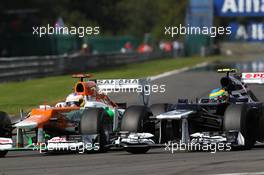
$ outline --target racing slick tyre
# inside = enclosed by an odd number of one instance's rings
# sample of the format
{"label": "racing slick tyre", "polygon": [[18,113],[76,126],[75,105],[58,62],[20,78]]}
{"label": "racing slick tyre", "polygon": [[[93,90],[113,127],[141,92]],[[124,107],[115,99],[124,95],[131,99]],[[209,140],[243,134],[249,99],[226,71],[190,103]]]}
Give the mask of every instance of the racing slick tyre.
{"label": "racing slick tyre", "polygon": [[[168,122],[167,120],[161,120],[161,122],[159,126],[156,126],[156,130],[157,129],[155,133],[156,138],[159,138],[160,143],[164,143],[169,140],[171,140],[174,138],[179,136],[179,122],[174,120],[169,123]],[[157,104],[152,104],[150,107],[150,109],[154,117],[160,114],[168,112],[170,110],[170,106],[173,104],[163,103],[159,103]],[[161,126],[161,131],[162,135],[160,138],[159,134],[159,130]]]}
{"label": "racing slick tyre", "polygon": [[246,149],[251,149],[254,145],[256,138],[256,128],[255,126],[256,122],[256,118],[253,110],[249,109],[246,104],[232,104],[227,107],[227,108],[224,115],[223,123],[223,127],[224,131],[236,130],[240,131],[244,138],[244,141],[245,145],[241,148]]}
{"label": "racing slick tyre", "polygon": [[131,106],[127,108],[122,119],[121,124],[121,131],[125,131],[137,133],[138,132],[150,132],[149,129],[149,127],[146,127],[145,123],[149,122],[149,118],[151,115],[151,113],[148,107],[142,106],[138,106],[134,105],[136,106]]}
{"label": "racing slick tyre", "polygon": [[[150,125],[155,124],[150,122],[149,118],[151,115],[151,113],[148,107],[144,106],[131,106],[127,108],[122,119],[121,124],[121,131],[136,133],[145,132],[149,133],[153,133],[154,128]],[[143,154],[147,152],[150,148],[150,146],[146,144],[142,144],[138,145],[136,144],[134,145],[128,144],[124,146],[124,149],[128,152],[134,154]]]}
{"label": "racing slick tyre", "polygon": [[[12,136],[12,126],[11,121],[8,115],[4,112],[0,111],[0,137],[11,138]],[[4,157],[6,155],[8,151],[0,151],[0,157]]]}
{"label": "racing slick tyre", "polygon": [[264,105],[262,105],[261,110],[261,114],[259,116],[258,122],[257,137],[257,141],[263,142],[264,140]]}
{"label": "racing slick tyre", "polygon": [[158,104],[152,104],[150,107],[151,113],[152,111],[153,116],[156,116],[160,114],[164,113],[168,111],[168,108],[169,104],[165,103],[160,103]]}
{"label": "racing slick tyre", "polygon": [[150,148],[150,146],[148,145],[131,145],[133,146],[129,145],[127,145],[124,147],[127,152],[134,154],[144,154],[148,152]]}
{"label": "racing slick tyre", "polygon": [[106,111],[102,108],[90,108],[86,110],[85,110],[82,115],[81,117],[80,124],[80,133],[83,135],[89,135],[98,134],[98,136],[95,142],[99,143],[99,152],[105,152],[108,150],[107,149],[106,145],[110,143],[110,134],[112,131],[112,121],[110,117],[108,115]]}

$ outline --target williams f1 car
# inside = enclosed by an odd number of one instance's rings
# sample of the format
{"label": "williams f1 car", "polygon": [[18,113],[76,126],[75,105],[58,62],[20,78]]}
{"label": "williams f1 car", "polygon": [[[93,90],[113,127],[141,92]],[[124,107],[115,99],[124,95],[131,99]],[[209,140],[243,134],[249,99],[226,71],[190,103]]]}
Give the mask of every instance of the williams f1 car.
{"label": "williams f1 car", "polygon": [[[262,84],[264,81],[264,73],[246,73],[238,74],[235,69],[219,69],[218,72],[227,74],[220,79],[221,88],[213,90],[207,98],[198,99],[194,102],[191,102],[186,99],[179,99],[177,104],[154,104],[144,110],[151,112],[143,114],[137,128],[128,128],[127,133],[149,132],[156,137],[148,139],[153,141],[145,144],[134,138],[130,138],[125,134],[120,138],[120,142],[129,140],[134,142],[126,143],[127,151],[136,153],[144,150],[146,151],[150,148],[159,145],[168,147],[168,145],[178,144],[178,151],[183,144],[183,149],[196,150],[201,148],[205,145],[212,145],[216,147],[221,144],[221,150],[242,149],[251,149],[257,141],[264,141],[264,118],[263,103],[258,100],[251,90],[248,89],[247,84],[257,83]],[[126,115],[124,119],[133,123],[138,116],[138,109],[134,107],[129,107],[126,111]],[[155,129],[149,130],[154,127]],[[211,151],[207,149],[206,151]]]}

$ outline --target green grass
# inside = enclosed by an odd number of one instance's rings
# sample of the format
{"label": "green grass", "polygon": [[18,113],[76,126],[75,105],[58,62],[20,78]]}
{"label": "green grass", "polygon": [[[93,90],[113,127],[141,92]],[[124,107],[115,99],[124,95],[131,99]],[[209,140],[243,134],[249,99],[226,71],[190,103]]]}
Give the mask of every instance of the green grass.
{"label": "green grass", "polygon": [[[65,99],[65,96],[71,92],[74,84],[78,80],[73,80],[70,75],[60,76],[35,79],[22,82],[18,82],[6,83],[0,84],[0,111],[5,111],[11,115],[18,114],[21,108],[27,110],[38,105],[47,103],[48,104],[55,104],[57,101]],[[95,75],[94,78],[100,79],[111,78],[137,78],[144,77],[152,75],[156,75],[164,72],[188,66],[192,66],[206,61],[214,61],[219,60],[224,58],[220,57],[208,57],[204,58],[196,57],[194,58],[170,59],[167,58],[165,59],[154,60],[141,63],[136,63],[108,69],[89,72]]]}

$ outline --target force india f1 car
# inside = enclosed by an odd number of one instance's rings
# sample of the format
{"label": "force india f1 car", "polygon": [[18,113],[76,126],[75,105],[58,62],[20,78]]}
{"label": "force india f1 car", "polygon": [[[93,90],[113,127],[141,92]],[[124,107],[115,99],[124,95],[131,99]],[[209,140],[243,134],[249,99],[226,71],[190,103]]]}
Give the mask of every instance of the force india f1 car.
{"label": "force india f1 car", "polygon": [[[115,89],[128,89],[133,92],[132,90],[141,86],[140,94],[145,105],[148,99],[144,95],[144,88],[147,80],[143,79],[125,79],[103,80],[90,80],[84,81],[85,78],[90,78],[90,74],[77,74],[72,77],[81,79],[74,85],[74,92],[67,97],[66,102],[61,102],[53,107],[46,105],[42,105],[38,108],[32,109],[30,113],[24,117],[22,113],[20,121],[12,123],[6,112],[0,112],[0,156],[4,157],[8,151],[27,150],[35,150],[48,152],[75,151],[79,152],[90,151],[106,151],[116,138],[121,129],[125,131],[129,131],[139,127],[139,124],[146,112],[144,106],[134,106],[138,113],[138,117],[133,119],[125,117],[131,113],[125,114],[126,107],[126,103],[115,103],[108,97],[106,93]],[[149,134],[144,134],[136,133],[142,137],[141,141],[148,142],[147,137],[153,136]],[[136,132],[141,131],[136,129]]]}

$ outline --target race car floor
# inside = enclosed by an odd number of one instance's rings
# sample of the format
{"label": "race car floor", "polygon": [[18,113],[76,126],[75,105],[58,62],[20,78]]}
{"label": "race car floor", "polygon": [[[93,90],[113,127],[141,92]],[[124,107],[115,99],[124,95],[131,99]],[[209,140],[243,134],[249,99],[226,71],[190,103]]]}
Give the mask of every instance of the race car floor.
{"label": "race car floor", "polygon": [[[264,174],[264,170],[263,166],[264,160],[264,146],[247,151],[218,152],[214,154],[209,152],[177,152],[172,154],[162,148],[150,150],[147,154],[137,155],[130,154],[124,151],[112,151],[107,153],[79,154],[53,155],[45,155],[34,152],[14,152],[8,153],[7,157],[0,160],[0,174],[10,175],[11,174],[64,174],[66,175],[79,174],[130,174],[203,174],[244,173],[251,172],[255,174]],[[175,103],[178,98],[188,98],[195,99],[195,97],[207,96],[212,89],[219,87],[219,78],[221,75],[214,72],[186,72],[169,76],[152,82],[152,84],[166,84],[166,93],[156,93],[151,96],[150,103],[155,103],[168,102]],[[118,102],[123,102],[127,101],[131,104],[138,104],[137,96],[129,94],[112,94],[112,98]],[[260,100],[264,100],[264,85],[252,86],[252,89]]]}

